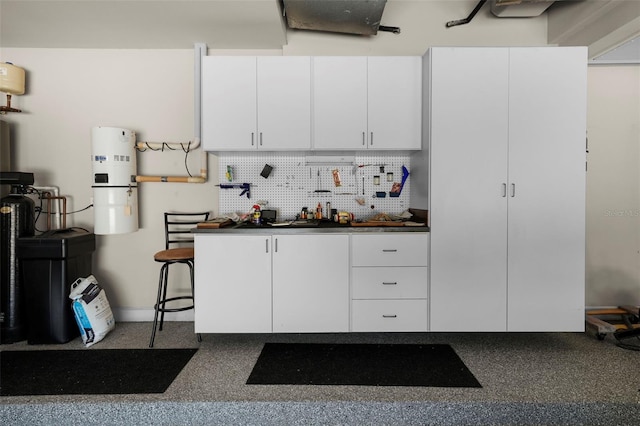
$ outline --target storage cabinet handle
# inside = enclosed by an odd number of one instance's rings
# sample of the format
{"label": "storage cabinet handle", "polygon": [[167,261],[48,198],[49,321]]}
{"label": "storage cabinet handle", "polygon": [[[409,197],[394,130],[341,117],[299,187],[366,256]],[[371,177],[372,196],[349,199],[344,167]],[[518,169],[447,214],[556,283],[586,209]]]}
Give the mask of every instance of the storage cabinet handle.
{"label": "storage cabinet handle", "polygon": [[276,237],[275,242],[274,252],[277,253],[278,251],[278,240]]}
{"label": "storage cabinet handle", "polygon": [[396,252],[399,250],[395,249],[384,249],[381,251],[386,252]]}
{"label": "storage cabinet handle", "polygon": [[266,253],[269,253],[269,241],[267,238],[265,241],[266,245],[265,247],[266,249]]}
{"label": "storage cabinet handle", "polygon": [[374,142],[373,136],[373,132],[371,132],[370,135],[370,145],[373,146],[373,140]]}
{"label": "storage cabinet handle", "polygon": [[397,282],[382,282],[382,285],[397,285]]}
{"label": "storage cabinet handle", "polygon": [[382,317],[385,318],[397,318],[397,315],[393,314],[394,315],[387,315],[383,314]]}
{"label": "storage cabinet handle", "polygon": [[263,144],[263,139],[262,132],[260,132],[260,136],[259,143],[261,147]]}
{"label": "storage cabinet handle", "polygon": [[507,196],[507,185],[508,184],[504,183],[502,185],[503,193],[502,191],[502,196],[503,198]]}
{"label": "storage cabinet handle", "polygon": [[253,131],[251,134],[251,146],[254,146],[254,137],[255,135]]}
{"label": "storage cabinet handle", "polygon": [[365,138],[365,133],[363,130],[362,135],[362,144],[364,147],[366,143]]}
{"label": "storage cabinet handle", "polygon": [[512,198],[515,197],[515,191],[516,193],[515,189],[516,187],[515,183],[512,183],[511,186],[511,196]]}

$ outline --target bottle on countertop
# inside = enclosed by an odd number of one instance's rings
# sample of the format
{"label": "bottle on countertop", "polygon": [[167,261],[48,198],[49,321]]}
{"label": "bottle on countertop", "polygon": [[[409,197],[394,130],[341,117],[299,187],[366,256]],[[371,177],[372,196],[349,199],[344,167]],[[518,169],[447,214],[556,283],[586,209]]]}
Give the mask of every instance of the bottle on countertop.
{"label": "bottle on countertop", "polygon": [[321,220],[322,218],[322,207],[320,201],[317,206],[316,211],[315,217],[317,220]]}
{"label": "bottle on countertop", "polygon": [[254,205],[253,208],[252,222],[256,225],[260,225],[261,223],[261,213],[260,206],[258,205]]}

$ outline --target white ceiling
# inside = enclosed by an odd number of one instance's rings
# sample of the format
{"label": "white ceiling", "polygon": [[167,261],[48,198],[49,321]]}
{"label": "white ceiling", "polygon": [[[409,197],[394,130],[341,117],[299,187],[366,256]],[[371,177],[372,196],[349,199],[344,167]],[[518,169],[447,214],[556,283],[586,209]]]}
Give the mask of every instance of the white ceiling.
{"label": "white ceiling", "polygon": [[595,64],[599,63],[604,64],[640,64],[640,37],[637,37],[611,50],[604,54],[595,58],[590,62]]}
{"label": "white ceiling", "polygon": [[[280,0],[0,0],[0,47],[53,48],[135,48],[144,49],[163,48],[190,49],[196,43],[205,43],[209,49],[280,49],[287,44],[286,20],[283,16]],[[640,43],[637,39],[598,58],[594,62],[631,62],[640,63]],[[429,0],[405,0],[410,1],[433,1]],[[609,0],[602,3],[616,3]]]}
{"label": "white ceiling", "polygon": [[260,49],[280,49],[286,42],[286,33],[279,0],[75,0],[71,1],[53,0],[0,0],[0,47],[76,48],[191,48],[194,43],[203,42],[210,48],[239,49],[247,48]]}

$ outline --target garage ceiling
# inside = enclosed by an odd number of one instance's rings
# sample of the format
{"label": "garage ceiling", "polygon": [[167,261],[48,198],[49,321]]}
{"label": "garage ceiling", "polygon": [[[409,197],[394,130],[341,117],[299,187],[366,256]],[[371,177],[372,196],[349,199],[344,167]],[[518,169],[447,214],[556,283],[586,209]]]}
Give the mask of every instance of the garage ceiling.
{"label": "garage ceiling", "polygon": [[[283,16],[281,0],[0,0],[0,47],[29,48],[126,48],[149,49],[159,48],[178,49],[190,48],[196,43],[204,43],[211,49],[280,49],[287,44],[286,20]],[[599,43],[589,38],[573,40],[576,33],[580,34],[580,28],[609,23],[614,32],[625,31],[621,36],[605,38],[605,49],[598,45],[597,55],[609,50],[609,45],[618,46],[617,40],[630,34],[639,35],[640,13],[633,7],[640,4],[639,0],[625,1],[609,0],[589,1],[574,1],[568,2],[555,2],[554,6],[561,5],[566,13],[553,22],[560,31],[560,38],[548,41],[562,45],[588,45]],[[637,42],[628,47],[616,49],[615,58],[604,57],[600,59],[620,61],[631,55],[636,64],[639,50]],[[535,2],[539,0],[511,0],[515,3]],[[573,8],[574,4],[588,6],[581,9]],[[471,9],[476,1],[467,0]],[[405,0],[426,2],[433,0]]]}
{"label": "garage ceiling", "polygon": [[286,33],[279,0],[271,0],[75,0],[71,1],[51,0],[0,0],[0,47],[68,48],[191,48],[195,42],[204,42],[210,48],[241,49],[245,48],[262,49],[280,49],[286,42]]}

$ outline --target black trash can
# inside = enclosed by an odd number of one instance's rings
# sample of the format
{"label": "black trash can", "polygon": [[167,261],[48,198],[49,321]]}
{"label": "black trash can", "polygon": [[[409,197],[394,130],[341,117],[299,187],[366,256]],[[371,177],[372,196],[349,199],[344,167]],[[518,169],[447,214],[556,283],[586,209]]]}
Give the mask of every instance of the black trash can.
{"label": "black trash can", "polygon": [[71,306],[71,300],[68,298],[71,284],[79,277],[86,277],[92,274],[92,254],[95,250],[95,235],[84,230],[75,228],[50,231],[38,236],[18,239],[17,247],[18,257],[21,264],[20,275],[24,287],[27,322],[27,340],[29,344],[65,343],[80,335]]}

